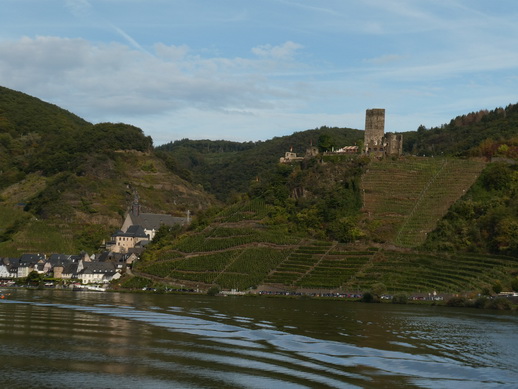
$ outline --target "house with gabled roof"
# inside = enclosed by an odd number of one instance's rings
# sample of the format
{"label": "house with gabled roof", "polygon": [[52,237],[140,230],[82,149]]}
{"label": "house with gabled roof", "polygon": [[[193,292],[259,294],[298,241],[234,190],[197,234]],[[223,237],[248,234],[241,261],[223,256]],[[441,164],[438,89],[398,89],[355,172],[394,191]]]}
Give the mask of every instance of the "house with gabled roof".
{"label": "house with gabled roof", "polygon": [[127,253],[129,249],[133,248],[139,244],[150,241],[149,235],[147,235],[142,227],[138,225],[131,225],[125,232],[121,230],[116,231],[112,236],[111,241],[106,244],[106,248],[110,250],[115,253]]}
{"label": "house with gabled roof", "polygon": [[[80,263],[72,263],[65,265],[62,269],[59,267],[55,267],[54,270],[54,277],[68,280],[72,279],[77,278],[77,271],[79,264]],[[59,278],[59,276],[59,272],[61,272],[61,274]]]}
{"label": "house with gabled roof", "polygon": [[19,278],[27,277],[30,272],[38,269],[38,263],[44,263],[47,257],[43,254],[22,254],[19,260],[17,275],[18,279]]}
{"label": "house with gabled roof", "polygon": [[112,262],[116,264],[118,268],[122,269],[131,264],[138,259],[138,255],[133,251],[136,249],[129,249],[127,253],[118,253],[111,251],[105,251],[98,256],[98,261],[103,262]]}
{"label": "house with gabled roof", "polygon": [[17,258],[0,258],[0,277],[1,279],[8,278],[16,278],[17,276],[18,271],[19,259]]}
{"label": "house with gabled roof", "polygon": [[83,284],[96,283],[106,283],[121,277],[120,271],[117,271],[116,265],[112,262],[97,262],[99,261],[87,262],[81,261],[78,267],[77,277]]}

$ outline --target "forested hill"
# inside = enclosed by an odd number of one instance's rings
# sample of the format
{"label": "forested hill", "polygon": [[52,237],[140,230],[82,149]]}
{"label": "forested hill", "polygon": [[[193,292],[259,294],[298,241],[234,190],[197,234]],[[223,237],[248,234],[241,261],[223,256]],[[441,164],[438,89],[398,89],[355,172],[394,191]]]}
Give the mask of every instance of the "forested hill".
{"label": "forested hill", "polygon": [[26,134],[30,132],[37,132],[47,134],[51,134],[56,131],[68,128],[84,128],[92,125],[76,115],[57,106],[43,101],[35,97],[0,86],[0,132],[7,133],[14,137],[20,134]]}
{"label": "forested hill", "polygon": [[143,135],[142,129],[126,124],[101,123],[94,125],[63,109],[20,92],[0,87],[0,189],[20,180],[30,173],[41,172],[46,176],[65,171],[80,173],[89,154],[103,150],[126,150],[149,151],[152,146],[152,139]]}
{"label": "forested hill", "polygon": [[213,203],[214,199],[198,188],[182,179],[170,171],[164,162],[154,155],[151,138],[145,135],[141,129],[131,125],[120,123],[106,123],[92,124],[65,110],[20,92],[0,87],[0,256],[11,255],[15,257],[24,252],[58,252],[73,253],[83,250],[95,252],[103,240],[107,240],[114,231],[120,227],[124,214],[133,200],[134,190],[138,192],[144,212],[166,213],[183,216],[188,209],[195,214]]}
{"label": "forested hill", "polygon": [[498,108],[491,110],[483,110],[459,116],[453,119],[447,124],[428,129],[421,125],[416,131],[404,133],[404,149],[406,153],[422,155],[481,156],[489,158],[498,154],[503,157],[514,158],[518,157],[518,104],[511,104],[504,108]]}
{"label": "forested hill", "polygon": [[246,192],[253,181],[264,172],[271,171],[286,152],[291,150],[301,156],[305,154],[307,148],[311,146],[318,146],[321,151],[330,150],[348,145],[360,145],[364,139],[363,131],[348,128],[323,127],[317,129],[296,132],[288,136],[278,137],[265,141],[240,143],[221,140],[216,141],[206,140],[194,140],[184,139],[156,147],[157,154],[169,161],[171,166],[175,166],[176,172],[183,177],[203,186],[206,191],[213,194],[223,201],[232,198],[232,194]]}

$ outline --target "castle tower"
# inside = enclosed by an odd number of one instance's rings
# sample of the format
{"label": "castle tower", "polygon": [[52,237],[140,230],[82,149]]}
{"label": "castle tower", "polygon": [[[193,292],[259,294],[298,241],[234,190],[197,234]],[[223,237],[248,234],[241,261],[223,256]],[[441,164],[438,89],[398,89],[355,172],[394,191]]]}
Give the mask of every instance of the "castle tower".
{"label": "castle tower", "polygon": [[385,116],[385,109],[375,108],[377,109],[367,109],[366,112],[365,128],[364,141],[364,153],[377,155],[378,153],[383,155],[384,151],[384,138]]}
{"label": "castle tower", "polygon": [[374,144],[380,144],[384,136],[385,118],[385,109],[366,109],[365,132],[365,144],[369,143],[371,140],[374,141]]}

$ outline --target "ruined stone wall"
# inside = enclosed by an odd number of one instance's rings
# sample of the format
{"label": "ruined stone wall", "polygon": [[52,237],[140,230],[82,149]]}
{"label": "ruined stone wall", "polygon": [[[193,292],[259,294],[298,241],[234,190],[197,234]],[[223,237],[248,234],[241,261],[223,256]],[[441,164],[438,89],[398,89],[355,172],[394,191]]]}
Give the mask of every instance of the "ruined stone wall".
{"label": "ruined stone wall", "polygon": [[402,155],[403,151],[403,135],[401,134],[388,134],[387,139],[388,137],[387,142],[386,153],[389,155]]}

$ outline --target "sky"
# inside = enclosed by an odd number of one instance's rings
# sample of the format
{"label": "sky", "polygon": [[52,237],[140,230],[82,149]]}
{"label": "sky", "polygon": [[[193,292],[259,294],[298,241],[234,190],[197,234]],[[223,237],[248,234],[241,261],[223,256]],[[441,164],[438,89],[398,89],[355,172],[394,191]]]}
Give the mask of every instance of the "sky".
{"label": "sky", "polygon": [[447,123],[454,117],[483,109],[493,109],[518,102],[518,4],[515,0],[125,0],[0,0],[0,85],[26,93],[69,110],[90,122],[122,122],[140,127],[158,145],[183,138],[244,141],[265,140],[323,126],[364,129],[365,109],[386,108],[386,131],[415,131],[421,124],[429,128]]}

